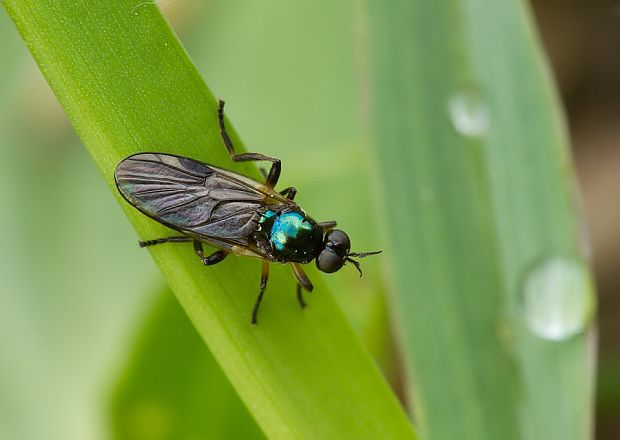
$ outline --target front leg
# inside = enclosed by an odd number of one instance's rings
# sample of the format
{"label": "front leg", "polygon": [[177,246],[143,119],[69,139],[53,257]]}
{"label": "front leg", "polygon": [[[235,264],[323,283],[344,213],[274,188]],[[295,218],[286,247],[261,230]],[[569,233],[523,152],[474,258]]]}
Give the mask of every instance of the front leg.
{"label": "front leg", "polygon": [[303,270],[299,263],[291,263],[294,275],[298,282],[306,291],[311,292],[313,291],[313,286],[311,282]]}
{"label": "front leg", "polygon": [[307,305],[303,298],[302,292],[302,288],[309,292],[312,292],[313,286],[309,279],[301,267],[301,265],[297,263],[292,263],[293,272],[297,281],[297,299],[302,309],[306,307]]}
{"label": "front leg", "polygon": [[225,102],[222,100],[218,100],[218,121],[222,139],[232,160],[236,162],[257,161],[269,161],[273,163],[266,179],[265,185],[270,188],[274,188],[278,181],[281,171],[281,162],[279,159],[259,153],[246,153],[236,154],[232,141],[227,133],[224,120],[224,110]]}
{"label": "front leg", "polygon": [[337,226],[337,225],[336,221],[325,221],[323,222],[319,222],[318,225],[319,226],[323,229],[323,232],[326,232],[332,229]]}
{"label": "front leg", "polygon": [[307,305],[303,298],[302,292],[302,288],[301,284],[297,283],[297,299],[299,304],[302,309],[306,307]]}

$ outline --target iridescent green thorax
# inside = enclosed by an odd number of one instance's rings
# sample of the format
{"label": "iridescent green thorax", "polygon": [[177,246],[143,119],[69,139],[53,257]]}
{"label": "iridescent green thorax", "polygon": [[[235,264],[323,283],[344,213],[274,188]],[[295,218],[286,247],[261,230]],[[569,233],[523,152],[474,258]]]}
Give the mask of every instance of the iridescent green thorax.
{"label": "iridescent green thorax", "polygon": [[299,262],[304,263],[308,262],[315,258],[321,250],[323,237],[322,230],[315,221],[305,216],[301,212],[295,211],[278,212],[267,210],[260,219],[261,229],[265,234],[271,245],[274,256],[281,261]]}

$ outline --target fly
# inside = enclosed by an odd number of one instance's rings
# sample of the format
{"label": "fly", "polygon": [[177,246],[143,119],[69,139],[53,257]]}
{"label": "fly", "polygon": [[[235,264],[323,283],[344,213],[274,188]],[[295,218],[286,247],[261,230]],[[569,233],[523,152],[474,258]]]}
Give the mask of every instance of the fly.
{"label": "fly", "polygon": [[[301,289],[311,292],[314,287],[300,266],[314,260],[319,270],[328,273],[336,272],[348,261],[362,274],[359,263],[351,257],[361,258],[382,252],[350,252],[350,238],[344,232],[336,228],[336,221],[315,222],[294,201],[297,190],[291,186],[278,192],[274,189],[280,176],[281,164],[279,159],[258,153],[236,153],[224,124],[224,102],[219,100],[218,119],[221,137],[233,162],[267,161],[272,163],[265,182],[261,183],[244,176],[186,157],[160,153],[141,153],[130,156],[120,162],[115,171],[116,186],[127,202],[152,219],[183,235],[140,241],[141,248],[169,242],[192,242],[195,253],[205,266],[220,263],[229,253],[263,259],[259,293],[252,312],[251,323],[256,325],[259,308],[267,285],[270,263],[290,264],[297,283],[297,299],[302,308],[306,306]],[[219,249],[206,256],[203,243]]]}

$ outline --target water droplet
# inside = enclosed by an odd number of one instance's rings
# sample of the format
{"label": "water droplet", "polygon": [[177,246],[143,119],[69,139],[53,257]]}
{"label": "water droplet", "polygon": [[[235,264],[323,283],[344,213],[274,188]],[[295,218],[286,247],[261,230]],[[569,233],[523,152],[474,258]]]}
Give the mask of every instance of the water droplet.
{"label": "water droplet", "polygon": [[458,93],[452,96],[448,103],[448,112],[452,123],[457,132],[469,137],[479,137],[483,135],[488,131],[489,123],[489,113],[487,108],[481,99],[480,94],[472,90],[466,90]]}
{"label": "water droplet", "polygon": [[585,330],[592,316],[593,302],[593,287],[590,275],[584,264],[569,258],[556,256],[545,260],[531,269],[526,276],[523,287],[523,304],[526,324],[533,333],[544,339],[556,341],[564,340]]}

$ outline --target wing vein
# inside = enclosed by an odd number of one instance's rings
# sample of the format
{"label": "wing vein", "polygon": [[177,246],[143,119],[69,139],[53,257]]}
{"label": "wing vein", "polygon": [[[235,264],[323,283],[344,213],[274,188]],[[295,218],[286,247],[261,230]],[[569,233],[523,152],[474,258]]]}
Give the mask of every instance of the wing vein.
{"label": "wing vein", "polygon": [[175,178],[171,177],[160,178],[155,176],[120,176],[119,183],[149,184],[155,182],[164,184],[175,185],[182,184],[186,185],[187,181],[179,179],[175,181]]}
{"label": "wing vein", "polygon": [[192,225],[192,228],[199,228],[210,224],[216,222],[225,221],[233,217],[250,212],[257,212],[255,207],[250,208],[226,215],[222,217],[215,219],[210,217],[203,221],[199,223]]}
{"label": "wing vein", "polygon": [[[160,210],[156,211],[154,215],[159,216],[172,210],[180,208],[187,205],[195,202],[206,197],[208,197],[208,193],[204,195],[198,197],[194,197],[189,200],[179,204],[169,206]],[[187,193],[185,194],[191,195],[191,193]]]}
{"label": "wing vein", "polygon": [[169,188],[152,189],[134,192],[133,191],[132,195],[146,195],[151,194],[166,193],[167,195],[171,195],[182,194],[187,192],[187,187],[185,187],[185,188],[173,190]]}
{"label": "wing vein", "polygon": [[200,179],[204,179],[207,175],[207,174],[202,175],[198,175],[187,171],[169,164],[162,161],[156,161],[145,159],[138,159],[130,158],[129,160],[136,162],[149,163],[157,164],[166,167],[170,168],[188,176]]}

